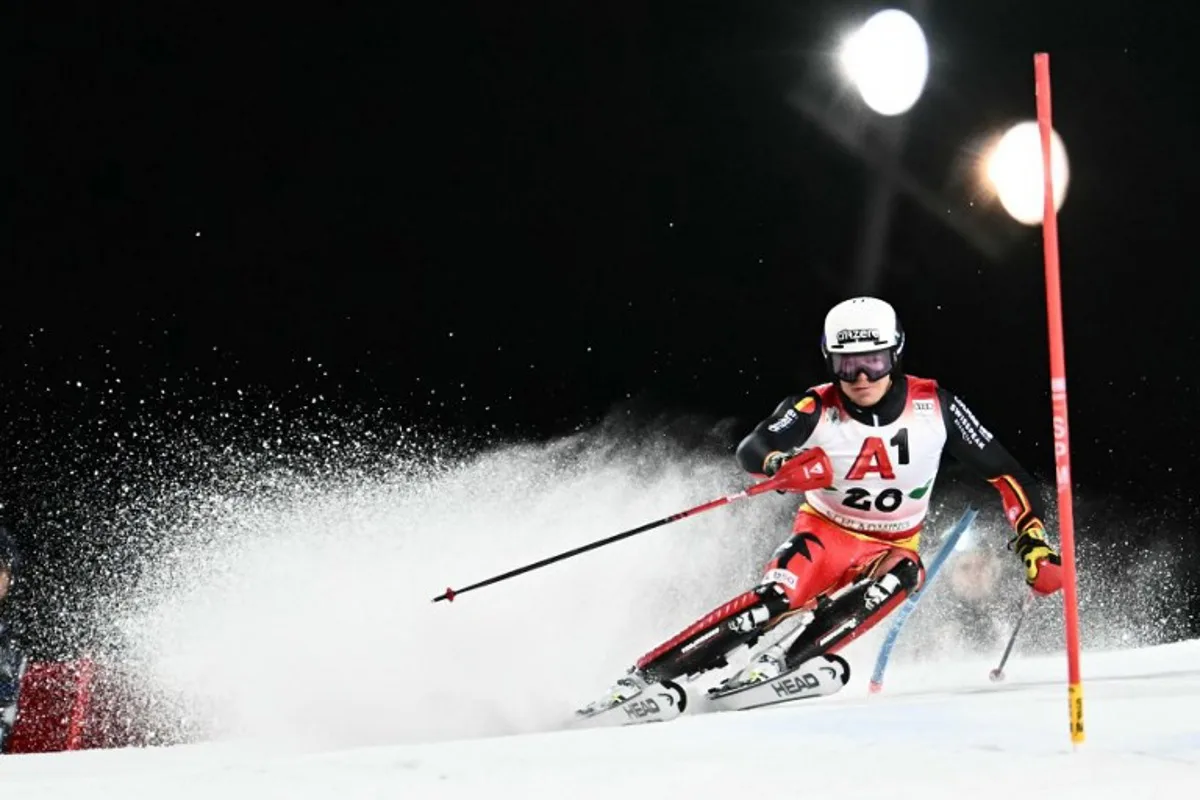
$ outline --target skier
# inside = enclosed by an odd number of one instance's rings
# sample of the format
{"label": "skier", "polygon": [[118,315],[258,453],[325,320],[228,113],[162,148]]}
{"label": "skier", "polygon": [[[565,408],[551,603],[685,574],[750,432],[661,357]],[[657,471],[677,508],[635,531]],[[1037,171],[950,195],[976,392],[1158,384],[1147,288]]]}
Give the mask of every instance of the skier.
{"label": "skier", "polygon": [[[727,696],[779,678],[820,656],[837,658],[844,668],[842,684],[848,676],[848,665],[833,654],[873,627],[922,585],[925,573],[917,548],[943,450],[995,486],[1015,535],[1009,545],[1023,562],[1026,582],[1039,594],[1051,594],[1061,587],[1061,561],[1046,539],[1043,507],[1030,476],[961,400],[932,380],[903,374],[901,362],[906,340],[892,305],[873,297],[857,297],[835,305],[826,316],[821,348],[832,381],[787,398],[740,443],[735,454],[740,465],[759,480],[774,475],[789,459],[804,459],[829,476],[822,487],[805,492],[788,540],[775,551],[758,586],[725,603],[642,657],[602,700],[578,712],[586,717],[623,705],[657,684],[678,692],[666,701],[680,710],[687,699],[673,679],[729,665],[726,656],[742,645],[752,645],[787,618],[795,621],[794,629],[752,656],[747,666],[709,691],[710,697]],[[800,685],[775,683],[775,696],[804,694]]]}
{"label": "skier", "polygon": [[[27,660],[16,643],[10,629],[0,617],[0,753],[4,752],[5,745],[16,719],[21,681],[27,664]],[[17,569],[17,552],[15,543],[6,529],[0,524],[0,612],[12,585]]]}

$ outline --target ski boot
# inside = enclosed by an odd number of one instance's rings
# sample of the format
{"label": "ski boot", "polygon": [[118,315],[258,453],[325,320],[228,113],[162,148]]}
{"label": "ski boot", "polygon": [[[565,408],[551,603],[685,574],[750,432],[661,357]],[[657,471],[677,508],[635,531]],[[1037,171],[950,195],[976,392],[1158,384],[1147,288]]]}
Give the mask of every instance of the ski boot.
{"label": "ski boot", "polygon": [[779,645],[775,644],[756,656],[750,663],[732,677],[722,682],[723,688],[730,688],[750,685],[774,679],[784,672],[788,668],[784,648]]}
{"label": "ski boot", "polygon": [[679,685],[669,680],[650,682],[636,670],[631,670],[629,674],[617,681],[602,698],[575,712],[575,725],[585,727],[612,725],[624,725],[668,721],[683,714],[687,706],[687,695]]}
{"label": "ski boot", "polygon": [[631,669],[624,677],[620,678],[606,691],[602,697],[575,712],[577,717],[592,717],[616,707],[642,694],[647,688],[649,683],[637,669]]}
{"label": "ski boot", "polygon": [[752,655],[747,665],[709,690],[709,695],[727,692],[758,683],[771,680],[790,669],[786,654],[789,643],[805,629],[814,619],[814,614],[810,611],[799,612],[794,627],[757,654]]}

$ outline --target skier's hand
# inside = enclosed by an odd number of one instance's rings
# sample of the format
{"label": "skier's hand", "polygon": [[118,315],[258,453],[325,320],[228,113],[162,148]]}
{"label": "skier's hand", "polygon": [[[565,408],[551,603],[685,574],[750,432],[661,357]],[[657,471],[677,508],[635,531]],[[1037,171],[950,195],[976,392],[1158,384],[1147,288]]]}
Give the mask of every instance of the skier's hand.
{"label": "skier's hand", "polygon": [[1040,524],[1035,524],[1028,527],[1016,537],[1014,550],[1024,564],[1027,582],[1037,594],[1046,595],[1056,592],[1062,587],[1061,560],[1059,555],[1052,550],[1046,540],[1044,527]]}
{"label": "skier's hand", "polygon": [[764,459],[763,470],[764,474],[768,477],[773,477],[787,460],[789,460],[795,454],[778,451],[773,451]]}
{"label": "skier's hand", "polygon": [[826,453],[819,447],[811,447],[788,453],[772,452],[764,461],[764,471],[780,486],[775,490],[780,493],[800,493],[828,487],[832,480],[832,465]]}
{"label": "skier's hand", "polygon": [[[768,477],[773,477],[787,460],[791,457],[791,455],[780,451],[774,451],[765,458],[763,472]],[[783,495],[789,493],[785,490],[777,489],[775,493]]]}

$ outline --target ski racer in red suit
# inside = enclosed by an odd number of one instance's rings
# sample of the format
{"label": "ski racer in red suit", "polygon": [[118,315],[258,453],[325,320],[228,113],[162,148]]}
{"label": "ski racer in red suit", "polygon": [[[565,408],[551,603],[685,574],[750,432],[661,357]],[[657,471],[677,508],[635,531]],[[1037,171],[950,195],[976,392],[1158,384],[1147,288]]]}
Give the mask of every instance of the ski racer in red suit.
{"label": "ski racer in red suit", "polygon": [[933,380],[903,374],[900,366],[906,338],[891,305],[877,298],[857,297],[834,306],[826,317],[821,348],[833,381],[787,398],[738,445],[736,456],[742,468],[759,478],[771,476],[792,458],[809,460],[830,476],[823,487],[805,492],[789,538],[775,551],[758,586],[725,603],[646,655],[611,690],[608,707],[624,703],[652,685],[727,665],[726,656],[741,645],[751,645],[786,618],[799,618],[796,630],[751,658],[748,665],[710,692],[731,690],[770,680],[818,656],[833,654],[873,627],[922,585],[925,571],[917,549],[943,450],[948,452],[996,488],[1015,536],[1010,545],[1024,564],[1027,583],[1041,595],[1061,588],[1061,560],[1046,541],[1044,511],[1032,479],[964,403]]}

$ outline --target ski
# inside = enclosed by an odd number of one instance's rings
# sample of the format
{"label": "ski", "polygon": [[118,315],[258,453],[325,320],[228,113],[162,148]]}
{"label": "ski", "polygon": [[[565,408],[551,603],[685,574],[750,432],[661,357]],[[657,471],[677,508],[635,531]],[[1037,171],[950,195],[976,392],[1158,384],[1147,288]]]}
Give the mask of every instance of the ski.
{"label": "ski", "polygon": [[581,728],[617,726],[669,721],[683,714],[688,704],[687,693],[678,685],[670,680],[650,685],[630,698],[608,701],[599,701],[577,712],[572,727]]}
{"label": "ski", "polygon": [[730,686],[719,685],[709,690],[707,697],[708,705],[718,711],[745,710],[805,699],[831,695],[842,689],[850,678],[850,668],[848,662],[839,655],[824,655],[812,659],[773,678],[748,685]]}
{"label": "ski", "polygon": [[[746,710],[834,694],[845,686],[850,676],[850,665],[839,655],[824,655],[810,660],[769,680],[745,686],[719,685],[708,690],[694,712],[699,713]],[[670,721],[682,716],[689,707],[689,699],[684,689],[672,680],[650,686],[632,697],[609,701],[602,700],[578,711],[570,728],[584,728],[627,726]]]}

